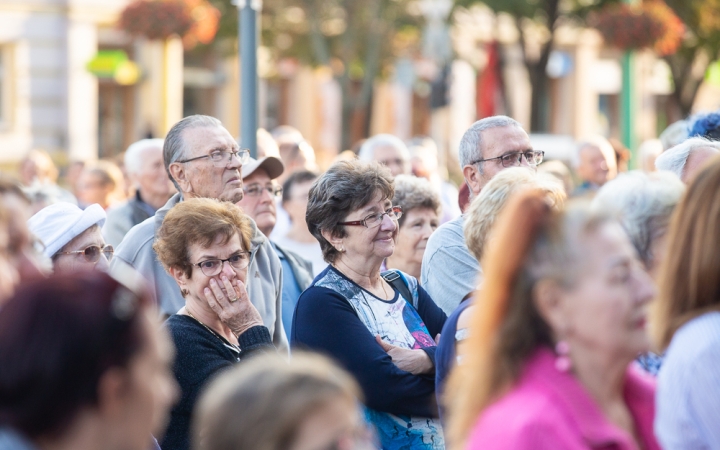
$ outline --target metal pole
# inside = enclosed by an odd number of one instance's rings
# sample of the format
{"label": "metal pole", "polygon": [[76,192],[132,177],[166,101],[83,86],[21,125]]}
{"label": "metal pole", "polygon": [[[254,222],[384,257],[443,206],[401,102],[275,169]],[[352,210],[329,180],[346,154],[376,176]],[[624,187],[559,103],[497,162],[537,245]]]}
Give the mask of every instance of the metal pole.
{"label": "metal pole", "polygon": [[[622,58],[622,79],[621,102],[621,116],[622,124],[621,131],[623,144],[629,149],[631,155],[630,168],[636,168],[638,164],[636,152],[636,122],[635,117],[636,113],[635,96],[635,56],[632,51],[626,51]],[[638,0],[623,0],[623,3],[630,4],[635,4]]]}
{"label": "metal pole", "polygon": [[262,8],[262,0],[237,0],[239,30],[238,30],[241,87],[240,91],[241,119],[240,127],[241,147],[249,149],[252,157],[256,159],[257,155],[258,103],[258,72],[257,51],[259,40],[259,28],[258,24],[259,14]]}

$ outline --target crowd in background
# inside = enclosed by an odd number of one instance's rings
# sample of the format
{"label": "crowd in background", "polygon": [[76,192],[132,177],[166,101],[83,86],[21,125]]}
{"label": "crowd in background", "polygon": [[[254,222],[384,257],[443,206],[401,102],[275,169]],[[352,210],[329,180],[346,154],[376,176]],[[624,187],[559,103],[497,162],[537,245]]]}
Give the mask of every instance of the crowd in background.
{"label": "crowd in background", "polygon": [[462,180],[458,189],[438,167],[438,150],[431,138],[419,137],[407,142],[388,134],[375,135],[339,156],[324,172],[318,167],[312,146],[291,126],[259,131],[256,159],[215,118],[197,115],[181,119],[163,139],[142,139],[113,161],[71,162],[60,184],[59,171],[47,153],[34,149],[23,158],[16,173],[0,175],[0,449],[324,450],[345,449],[720,449],[720,200],[720,112],[679,121],[637,151],[637,170],[628,171],[631,153],[618,142],[595,136],[579,143],[571,161],[547,160],[518,122],[503,115],[478,120],[464,133],[457,150]]}

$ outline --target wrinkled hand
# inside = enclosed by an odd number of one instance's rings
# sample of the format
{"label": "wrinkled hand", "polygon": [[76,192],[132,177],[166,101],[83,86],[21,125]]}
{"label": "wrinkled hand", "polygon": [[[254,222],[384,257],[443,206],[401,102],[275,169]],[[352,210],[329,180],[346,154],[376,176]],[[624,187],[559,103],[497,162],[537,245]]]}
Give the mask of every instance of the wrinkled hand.
{"label": "wrinkled hand", "polygon": [[[221,321],[230,328],[235,335],[239,336],[253,326],[263,325],[262,319],[259,313],[249,299],[244,283],[237,278],[231,282],[224,274],[220,279],[222,287],[214,277],[209,281],[209,288],[204,289],[206,300],[211,309],[216,313]],[[230,299],[238,299],[233,301]]]}
{"label": "wrinkled hand", "polygon": [[406,349],[384,342],[378,334],[375,337],[378,343],[390,356],[394,364],[400,369],[416,375],[432,373],[434,369],[432,361],[424,351],[419,349]]}

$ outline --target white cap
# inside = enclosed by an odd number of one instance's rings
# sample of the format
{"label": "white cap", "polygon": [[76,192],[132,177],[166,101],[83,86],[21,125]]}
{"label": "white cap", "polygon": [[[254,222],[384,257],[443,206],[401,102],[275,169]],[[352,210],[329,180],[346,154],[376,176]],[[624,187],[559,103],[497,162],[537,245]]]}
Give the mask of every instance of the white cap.
{"label": "white cap", "polygon": [[106,213],[100,205],[93,204],[82,210],[74,204],[65,202],[59,202],[44,208],[39,211],[28,220],[28,228],[45,246],[44,254],[50,258],[54,255],[73,239],[95,224],[102,227],[106,218]]}

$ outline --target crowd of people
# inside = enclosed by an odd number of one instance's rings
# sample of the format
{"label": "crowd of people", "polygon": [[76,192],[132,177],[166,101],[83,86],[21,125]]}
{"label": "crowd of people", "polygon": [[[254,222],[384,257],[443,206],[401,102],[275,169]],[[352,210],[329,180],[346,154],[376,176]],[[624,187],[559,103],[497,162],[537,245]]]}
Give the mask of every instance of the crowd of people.
{"label": "crowd of people", "polygon": [[250,156],[217,119],[199,114],[181,119],[164,138],[136,141],[116,162],[70,163],[63,188],[50,155],[36,149],[23,158],[16,177],[0,176],[0,450],[155,450],[584,449],[720,449],[720,196],[720,112],[678,122],[638,151],[639,170],[627,171],[629,153],[619,143],[595,136],[579,143],[570,161],[547,161],[519,123],[506,115],[480,119],[465,132],[458,147],[460,190],[439,170],[436,146],[429,137],[403,141],[387,133],[373,136],[320,172],[312,146],[291,126],[258,132],[257,159]]}

